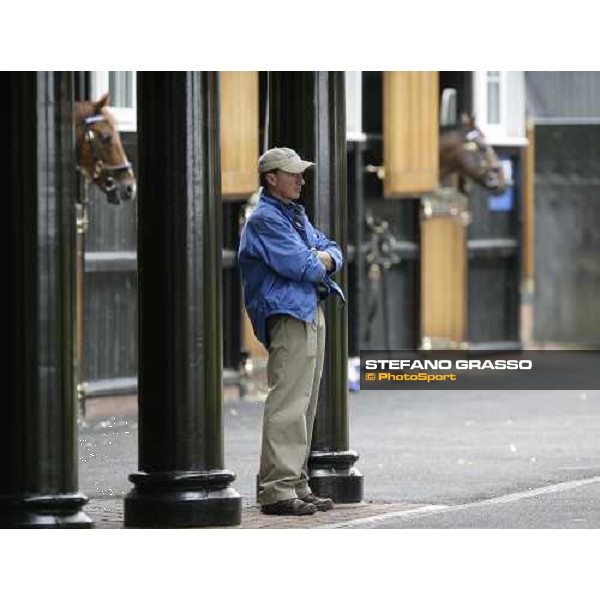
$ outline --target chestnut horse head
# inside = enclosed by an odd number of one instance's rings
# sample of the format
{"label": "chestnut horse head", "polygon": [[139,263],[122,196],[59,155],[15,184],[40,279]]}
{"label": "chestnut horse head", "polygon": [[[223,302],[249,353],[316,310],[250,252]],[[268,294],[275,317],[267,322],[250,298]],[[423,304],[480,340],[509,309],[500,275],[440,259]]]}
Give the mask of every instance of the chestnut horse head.
{"label": "chestnut horse head", "polygon": [[98,101],[83,101],[75,103],[76,149],[77,165],[88,181],[93,183],[106,194],[109,202],[117,204],[123,201],[133,200],[136,195],[136,182],[132,167],[124,151],[115,119],[108,109],[108,94],[104,94]]}
{"label": "chestnut horse head", "polygon": [[440,177],[444,178],[453,173],[457,173],[461,176],[472,180],[493,194],[500,194],[504,192],[506,185],[501,164],[495,152],[487,142],[484,135],[476,125],[473,117],[463,114],[461,120],[461,128],[443,128],[439,141],[440,161]]}

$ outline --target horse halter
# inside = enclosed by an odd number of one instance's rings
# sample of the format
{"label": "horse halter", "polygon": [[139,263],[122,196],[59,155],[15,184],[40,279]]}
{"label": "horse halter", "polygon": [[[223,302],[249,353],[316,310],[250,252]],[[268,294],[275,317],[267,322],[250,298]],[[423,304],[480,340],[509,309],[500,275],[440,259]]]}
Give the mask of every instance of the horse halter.
{"label": "horse halter", "polygon": [[465,132],[462,147],[467,152],[476,153],[482,153],[485,157],[485,162],[479,168],[480,175],[484,176],[487,181],[491,182],[498,180],[494,174],[501,171],[502,167],[491,148],[487,142],[484,136],[479,129],[475,128]]}
{"label": "horse halter", "polygon": [[488,145],[483,135],[478,128],[467,130],[464,134],[463,149],[466,151],[473,152],[482,150],[487,152]]}
{"label": "horse halter", "polygon": [[107,194],[112,194],[116,188],[115,177],[112,175],[130,170],[132,167],[131,163],[127,161],[121,164],[115,165],[106,165],[99,155],[99,149],[98,144],[101,143],[97,138],[96,134],[91,127],[95,123],[107,120],[103,115],[93,115],[83,119],[83,136],[85,141],[89,144],[92,151],[94,162],[92,177],[95,184]]}

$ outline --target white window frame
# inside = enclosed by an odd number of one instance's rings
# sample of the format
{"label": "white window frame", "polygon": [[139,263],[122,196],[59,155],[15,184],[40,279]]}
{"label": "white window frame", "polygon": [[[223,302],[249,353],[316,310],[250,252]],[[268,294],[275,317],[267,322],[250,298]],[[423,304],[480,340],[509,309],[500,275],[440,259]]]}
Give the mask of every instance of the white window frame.
{"label": "white window frame", "polygon": [[[132,72],[134,76],[133,79],[133,87],[132,94],[134,107],[122,107],[111,105],[111,99],[109,99],[109,105],[111,112],[115,117],[117,122],[117,126],[120,131],[137,131],[137,113],[136,109],[137,95],[135,75],[136,72]],[[109,71],[93,71],[91,77],[91,89],[92,99],[96,100],[109,91]]]}
{"label": "white window frame", "polygon": [[[499,71],[499,82],[500,86],[499,101],[500,124],[489,123],[488,106],[488,71],[474,71],[473,76],[473,103],[476,122],[490,143],[499,146],[504,145],[519,146],[528,145],[524,129],[525,113],[524,88],[517,93],[523,98],[509,98],[509,93],[515,94],[516,90],[511,90],[509,84],[509,71]],[[510,131],[510,123],[519,123],[518,132]],[[509,110],[517,110],[519,114],[510,115]]]}
{"label": "white window frame", "polygon": [[367,138],[362,129],[362,71],[345,71],[345,91],[346,113],[346,141],[363,141]]}

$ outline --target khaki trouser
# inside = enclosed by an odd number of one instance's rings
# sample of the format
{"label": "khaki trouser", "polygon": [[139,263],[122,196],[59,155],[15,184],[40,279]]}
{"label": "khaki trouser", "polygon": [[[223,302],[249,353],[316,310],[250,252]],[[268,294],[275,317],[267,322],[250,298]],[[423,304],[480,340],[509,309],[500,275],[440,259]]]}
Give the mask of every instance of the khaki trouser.
{"label": "khaki trouser", "polygon": [[312,434],[324,359],[325,335],[325,322],[322,308],[318,304],[314,322],[307,323],[287,315],[276,315],[269,318],[268,323],[270,341],[268,367],[268,382],[269,390],[264,410],[262,445],[259,478],[259,502],[264,505],[309,494],[307,463],[311,445]]}

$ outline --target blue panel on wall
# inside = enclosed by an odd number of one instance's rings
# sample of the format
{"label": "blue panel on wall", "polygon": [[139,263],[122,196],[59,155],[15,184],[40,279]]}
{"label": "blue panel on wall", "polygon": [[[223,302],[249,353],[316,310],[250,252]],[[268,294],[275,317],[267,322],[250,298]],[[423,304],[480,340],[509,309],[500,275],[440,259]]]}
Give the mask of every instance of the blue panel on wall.
{"label": "blue panel on wall", "polygon": [[507,188],[503,194],[498,196],[490,196],[488,200],[488,207],[490,211],[500,212],[503,211],[505,212],[513,210],[513,199],[514,195],[512,186],[511,188]]}
{"label": "blue panel on wall", "polygon": [[507,212],[512,210],[514,206],[513,170],[511,159],[502,159],[501,162],[506,183],[506,188],[503,194],[496,196],[488,196],[488,207],[490,211],[499,212]]}

